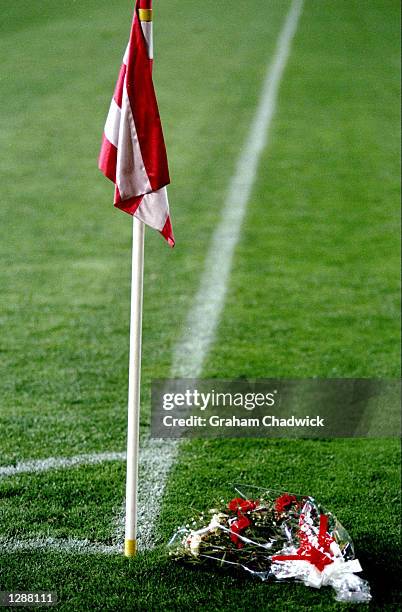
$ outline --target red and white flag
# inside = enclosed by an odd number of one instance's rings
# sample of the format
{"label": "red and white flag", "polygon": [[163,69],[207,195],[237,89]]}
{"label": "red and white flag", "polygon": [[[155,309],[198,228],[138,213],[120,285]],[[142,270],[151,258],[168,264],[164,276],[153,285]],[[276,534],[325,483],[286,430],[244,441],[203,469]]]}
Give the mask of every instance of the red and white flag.
{"label": "red and white flag", "polygon": [[170,182],[166,152],[161,123],[152,78],[153,47],[152,42],[152,0],[136,0],[135,11],[128,45],[123,60],[105,126],[99,160],[99,168],[105,176],[115,183],[114,205],[124,211],[136,217],[146,224],[160,232],[170,245],[174,247],[174,239],[170,217],[166,185]]}

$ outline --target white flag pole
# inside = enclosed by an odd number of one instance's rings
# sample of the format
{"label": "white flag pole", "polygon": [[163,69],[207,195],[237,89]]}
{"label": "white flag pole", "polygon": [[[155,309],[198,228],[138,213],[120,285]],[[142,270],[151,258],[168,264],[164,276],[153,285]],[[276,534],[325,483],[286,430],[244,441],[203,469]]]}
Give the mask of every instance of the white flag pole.
{"label": "white flag pole", "polygon": [[128,557],[134,557],[137,546],[137,505],[138,483],[139,441],[140,395],[141,367],[142,314],[143,290],[144,246],[144,224],[133,216],[132,272],[131,287],[130,343],[129,354],[128,414],[127,447],[126,499],[125,539],[124,554]]}

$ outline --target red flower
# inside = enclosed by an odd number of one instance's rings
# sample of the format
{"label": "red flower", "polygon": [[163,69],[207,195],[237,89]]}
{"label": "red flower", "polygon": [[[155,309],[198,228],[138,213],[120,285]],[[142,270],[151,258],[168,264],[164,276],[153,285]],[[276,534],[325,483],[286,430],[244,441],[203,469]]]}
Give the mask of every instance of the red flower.
{"label": "red flower", "polygon": [[230,535],[230,539],[236,544],[237,548],[241,548],[244,546],[244,542],[239,539],[237,534],[239,534],[251,524],[251,522],[248,517],[245,516],[239,512],[238,517],[235,521],[231,524],[230,529],[232,533]]}
{"label": "red flower", "polygon": [[239,513],[243,513],[248,511],[253,510],[257,507],[258,501],[249,500],[245,500],[241,498],[235,498],[228,503],[229,510]]}
{"label": "red flower", "polygon": [[250,520],[244,513],[255,509],[259,502],[251,500],[245,500],[242,498],[234,498],[228,504],[229,511],[230,510],[237,513],[237,519],[232,523],[230,528],[231,530],[230,539],[235,543],[238,548],[242,548],[244,544],[239,538],[237,534],[239,534],[251,524]]}
{"label": "red flower", "polygon": [[275,510],[279,513],[281,513],[285,511],[290,509],[292,505],[299,506],[297,499],[294,495],[287,494],[283,494],[275,500]]}

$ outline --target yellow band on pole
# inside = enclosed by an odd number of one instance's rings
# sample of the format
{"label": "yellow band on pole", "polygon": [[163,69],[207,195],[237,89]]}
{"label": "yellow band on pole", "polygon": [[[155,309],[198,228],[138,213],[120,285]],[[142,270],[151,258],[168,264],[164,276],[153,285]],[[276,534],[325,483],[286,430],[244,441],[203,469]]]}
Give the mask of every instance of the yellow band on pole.
{"label": "yellow band on pole", "polygon": [[126,538],[125,542],[124,553],[126,557],[131,557],[135,556],[136,552],[136,540],[127,540]]}
{"label": "yellow band on pole", "polygon": [[152,9],[148,9],[138,8],[140,22],[141,21],[149,22],[152,21]]}

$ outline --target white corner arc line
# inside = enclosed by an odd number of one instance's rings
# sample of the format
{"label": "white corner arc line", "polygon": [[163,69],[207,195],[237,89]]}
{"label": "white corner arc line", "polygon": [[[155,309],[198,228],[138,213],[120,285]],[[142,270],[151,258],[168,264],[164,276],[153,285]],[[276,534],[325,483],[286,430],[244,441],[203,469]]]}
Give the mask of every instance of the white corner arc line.
{"label": "white corner arc line", "polygon": [[[273,61],[268,67],[263,84],[262,91],[246,142],[237,161],[236,168],[225,199],[220,221],[215,230],[205,262],[198,290],[193,300],[193,306],[189,312],[182,336],[177,343],[174,350],[171,371],[172,377],[195,378],[201,375],[204,362],[214,338],[224,304],[235,248],[239,240],[241,227],[255,180],[261,155],[266,145],[268,133],[275,110],[279,88],[303,6],[303,0],[293,0],[278,38]],[[141,547],[150,548],[154,540],[153,534],[160,510],[159,506],[161,498],[149,495],[146,484],[139,487],[139,506],[147,508],[147,520],[140,521],[139,543]],[[169,473],[178,455],[180,441],[168,440],[169,444],[163,445],[159,442],[159,456],[164,466],[164,481],[158,483],[158,489],[163,494]],[[149,438],[145,443],[148,451],[156,441]]]}

